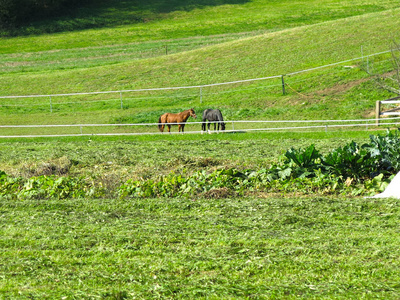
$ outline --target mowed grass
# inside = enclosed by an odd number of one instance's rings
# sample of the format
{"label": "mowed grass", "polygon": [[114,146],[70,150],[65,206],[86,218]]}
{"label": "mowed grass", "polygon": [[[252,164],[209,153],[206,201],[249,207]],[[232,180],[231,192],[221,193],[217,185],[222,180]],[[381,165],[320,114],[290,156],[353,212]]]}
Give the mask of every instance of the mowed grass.
{"label": "mowed grass", "polygon": [[399,200],[329,197],[312,197],[302,198],[279,195],[268,198],[188,199],[119,199],[47,201],[1,201],[0,224],[2,261],[0,265],[0,296],[11,299],[53,298],[64,299],[134,299],[138,298],[187,299],[229,299],[266,298],[303,299],[316,298],[339,299],[398,299],[400,295],[399,276],[400,268],[398,222],[400,217]]}

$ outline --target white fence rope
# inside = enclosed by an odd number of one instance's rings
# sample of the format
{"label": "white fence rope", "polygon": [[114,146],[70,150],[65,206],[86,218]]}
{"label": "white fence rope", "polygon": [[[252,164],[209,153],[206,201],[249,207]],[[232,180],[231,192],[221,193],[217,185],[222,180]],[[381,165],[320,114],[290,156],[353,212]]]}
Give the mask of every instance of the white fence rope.
{"label": "white fence rope", "polygon": [[[187,125],[202,124],[205,122],[189,122],[165,123],[124,123],[102,124],[72,124],[38,125],[0,125],[0,128],[48,128],[55,127],[53,128],[62,127],[110,127],[141,126],[145,126],[170,125]],[[275,123],[335,123],[358,122],[375,122],[377,119],[352,119],[350,120],[252,120],[235,120],[213,121],[209,123]],[[391,118],[386,118],[381,120],[399,120],[400,117],[393,117]]]}
{"label": "white fence rope", "polygon": [[[376,119],[355,119],[353,120],[286,120],[272,121],[268,120],[262,121],[226,120],[223,122],[227,124],[244,123],[275,123],[279,124],[286,123],[286,124],[301,123],[311,124],[312,123],[323,123],[323,125],[296,126],[264,128],[251,128],[226,130],[223,132],[230,133],[246,132],[267,131],[298,130],[301,129],[325,129],[326,132],[328,128],[349,127],[362,127],[375,126]],[[149,126],[168,125],[164,123],[134,123],[130,124],[88,124],[42,125],[0,125],[0,128],[49,128],[72,127],[80,127],[81,133],[71,134],[57,134],[9,135],[0,135],[0,138],[22,138],[45,137],[61,137],[94,136],[115,136],[150,135],[171,134],[180,134],[176,131],[169,132],[136,132],[114,133],[82,133],[82,129],[85,127],[118,127]],[[202,122],[188,122],[184,123],[174,123],[170,125],[186,124],[187,125],[196,125],[204,123]],[[393,117],[391,118],[385,118],[384,121],[400,121],[400,117]],[[380,125],[394,125],[399,126],[400,122],[385,122]],[[195,134],[204,133],[203,131],[185,131],[185,134]],[[344,124],[344,123],[357,122],[354,124]],[[221,123],[224,121],[218,121],[217,123]]]}

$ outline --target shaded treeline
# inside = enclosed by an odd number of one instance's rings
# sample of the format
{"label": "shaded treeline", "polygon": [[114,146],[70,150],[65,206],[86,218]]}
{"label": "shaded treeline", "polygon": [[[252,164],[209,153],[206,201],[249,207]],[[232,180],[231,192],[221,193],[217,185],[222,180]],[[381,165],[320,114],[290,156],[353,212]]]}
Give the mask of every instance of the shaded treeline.
{"label": "shaded treeline", "polygon": [[33,20],[37,20],[42,18],[46,18],[50,16],[59,14],[65,11],[65,9],[73,9],[93,1],[91,0],[0,0],[0,28],[14,28],[27,23]]}

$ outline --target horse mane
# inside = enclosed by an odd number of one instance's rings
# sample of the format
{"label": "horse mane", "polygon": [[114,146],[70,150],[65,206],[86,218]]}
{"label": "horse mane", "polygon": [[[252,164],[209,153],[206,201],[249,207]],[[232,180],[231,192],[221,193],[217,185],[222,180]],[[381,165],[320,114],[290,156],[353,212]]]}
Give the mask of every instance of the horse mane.
{"label": "horse mane", "polygon": [[207,109],[203,111],[203,116],[202,117],[204,123],[206,121],[206,117],[208,112],[212,110],[211,109]]}

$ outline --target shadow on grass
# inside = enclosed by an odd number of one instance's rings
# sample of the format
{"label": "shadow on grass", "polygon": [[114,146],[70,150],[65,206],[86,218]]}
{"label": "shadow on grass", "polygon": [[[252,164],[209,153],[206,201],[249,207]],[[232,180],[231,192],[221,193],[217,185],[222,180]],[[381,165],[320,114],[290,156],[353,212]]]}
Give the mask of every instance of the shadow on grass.
{"label": "shadow on grass", "polygon": [[249,0],[141,0],[137,1],[127,1],[123,3],[116,1],[115,5],[121,4],[126,6],[126,8],[132,7],[137,7],[142,8],[146,10],[150,10],[157,13],[165,13],[179,10],[180,11],[189,11],[196,8],[203,8],[207,6],[216,6],[230,4],[243,4],[249,2]]}
{"label": "shadow on grass", "polygon": [[144,23],[162,18],[164,13],[170,13],[176,11],[190,11],[196,9],[201,9],[210,6],[217,6],[229,4],[243,4],[249,2],[249,0],[128,0],[124,1],[116,0],[102,0],[98,1],[93,1],[89,4],[82,4],[82,6],[63,10],[61,13],[44,18],[33,20],[28,20],[18,28],[11,29],[6,31],[0,32],[1,36],[12,36],[60,32],[107,27],[139,23]]}

